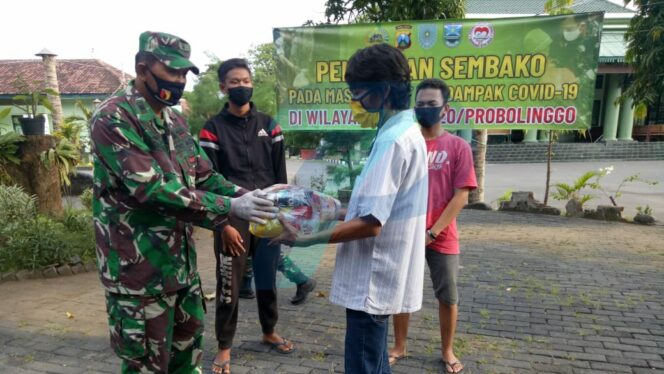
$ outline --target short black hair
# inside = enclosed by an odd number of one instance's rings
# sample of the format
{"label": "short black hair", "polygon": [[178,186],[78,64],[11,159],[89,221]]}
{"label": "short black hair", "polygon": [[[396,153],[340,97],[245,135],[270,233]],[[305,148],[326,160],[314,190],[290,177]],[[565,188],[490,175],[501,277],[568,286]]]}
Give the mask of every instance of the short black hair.
{"label": "short black hair", "polygon": [[241,68],[246,69],[251,76],[251,71],[248,63],[246,59],[238,58],[233,58],[225,61],[221,63],[217,71],[218,75],[219,82],[223,83],[225,79],[227,74],[232,70],[237,68]]}
{"label": "short black hair", "polygon": [[140,51],[136,54],[135,59],[135,64],[142,63],[144,63],[148,65],[151,65],[158,61],[156,57],[150,52],[144,51]]}
{"label": "short black hair", "polygon": [[440,89],[444,103],[442,104],[446,104],[449,102],[450,90],[448,85],[441,79],[432,78],[430,79],[425,79],[420,82],[416,88],[416,97],[418,92],[423,89]]}
{"label": "short black hair", "polygon": [[359,50],[352,55],[348,62],[345,75],[345,80],[351,88],[355,87],[368,86],[375,84],[387,84],[390,88],[390,93],[388,99],[393,109],[408,109],[410,105],[410,99],[412,90],[410,82],[410,72],[407,59],[400,50],[385,43],[381,43]]}

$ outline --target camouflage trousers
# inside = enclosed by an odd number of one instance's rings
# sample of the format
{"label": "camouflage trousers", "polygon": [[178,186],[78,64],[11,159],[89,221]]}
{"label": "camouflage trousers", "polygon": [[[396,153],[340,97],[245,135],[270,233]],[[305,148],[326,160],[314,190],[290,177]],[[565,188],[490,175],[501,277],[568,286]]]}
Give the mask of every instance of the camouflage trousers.
{"label": "camouflage trousers", "polygon": [[111,346],[122,361],[122,373],[202,373],[201,365],[204,309],[200,285],[198,283],[172,294],[157,296],[138,296],[107,293],[106,299],[110,333]]}

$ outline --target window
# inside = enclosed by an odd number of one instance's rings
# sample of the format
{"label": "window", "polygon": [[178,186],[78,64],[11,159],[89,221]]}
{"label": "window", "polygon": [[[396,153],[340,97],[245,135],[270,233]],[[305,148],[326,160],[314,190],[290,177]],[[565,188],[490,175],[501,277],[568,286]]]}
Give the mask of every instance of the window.
{"label": "window", "polygon": [[653,105],[648,108],[648,113],[646,123],[651,124],[664,124],[664,96],[660,95],[657,102]]}
{"label": "window", "polygon": [[599,127],[600,125],[601,104],[601,100],[594,100],[593,103],[592,112],[591,123],[591,127]]}
{"label": "window", "polygon": [[604,75],[597,75],[595,85],[595,89],[598,90],[602,89],[603,87],[604,79]]}

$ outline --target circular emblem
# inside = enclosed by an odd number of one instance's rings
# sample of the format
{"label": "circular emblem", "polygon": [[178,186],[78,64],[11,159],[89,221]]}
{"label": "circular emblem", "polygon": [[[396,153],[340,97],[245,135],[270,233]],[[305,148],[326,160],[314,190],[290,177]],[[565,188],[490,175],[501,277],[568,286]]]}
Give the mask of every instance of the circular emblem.
{"label": "circular emblem", "polygon": [[386,30],[379,27],[375,27],[367,33],[365,42],[367,46],[384,43],[389,43],[389,36]]}
{"label": "circular emblem", "polygon": [[494,37],[494,30],[490,23],[478,23],[471,28],[469,35],[469,39],[472,44],[476,47],[480,48],[485,47],[490,44]]}

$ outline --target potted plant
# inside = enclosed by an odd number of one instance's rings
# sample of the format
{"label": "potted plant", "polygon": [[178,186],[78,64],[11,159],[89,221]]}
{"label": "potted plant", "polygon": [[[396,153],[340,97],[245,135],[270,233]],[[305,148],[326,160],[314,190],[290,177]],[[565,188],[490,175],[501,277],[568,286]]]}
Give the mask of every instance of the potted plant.
{"label": "potted plant", "polygon": [[316,148],[322,136],[319,132],[307,131],[291,132],[287,138],[287,140],[290,136],[290,141],[293,146],[299,148],[301,160],[311,160],[315,158],[316,154]]}
{"label": "potted plant", "polygon": [[646,205],[645,207],[639,206],[636,207],[637,213],[633,220],[635,223],[647,225],[653,225],[656,221],[653,216],[653,212],[650,206]]}
{"label": "potted plant", "polygon": [[25,116],[19,119],[23,135],[44,135],[45,131],[45,117],[39,111],[39,107],[42,106],[51,111],[53,110],[53,104],[48,100],[47,95],[51,95],[55,96],[60,95],[56,91],[48,88],[32,90],[25,81],[19,77],[15,85],[21,93],[12,97],[12,104],[17,108],[24,112]]}
{"label": "potted plant", "polygon": [[358,177],[362,170],[362,166],[354,166],[349,168],[345,165],[334,165],[328,167],[328,172],[332,173],[332,181],[338,186],[337,193],[338,199],[343,203],[349,203],[356,178]]}
{"label": "potted plant", "polygon": [[588,171],[575,180],[573,184],[561,183],[557,183],[553,185],[557,190],[551,194],[552,198],[556,200],[563,201],[567,200],[566,209],[566,216],[579,217],[584,216],[584,204],[596,197],[591,194],[582,194],[581,191],[587,188],[590,189],[597,189],[597,185],[591,181],[594,178],[600,173],[597,171]]}

